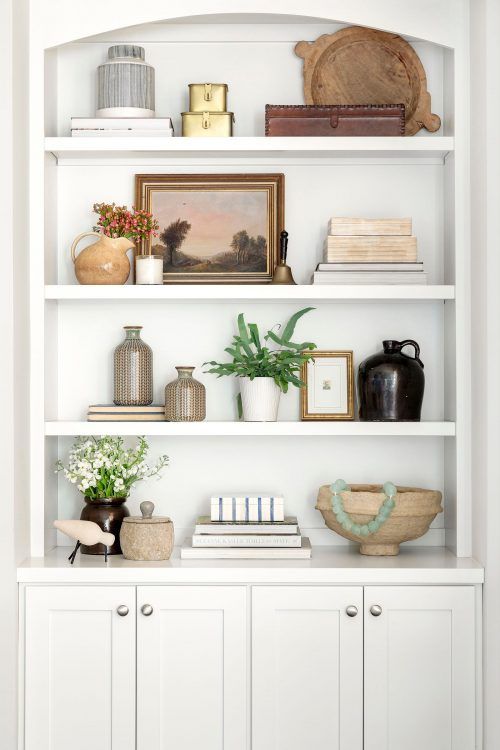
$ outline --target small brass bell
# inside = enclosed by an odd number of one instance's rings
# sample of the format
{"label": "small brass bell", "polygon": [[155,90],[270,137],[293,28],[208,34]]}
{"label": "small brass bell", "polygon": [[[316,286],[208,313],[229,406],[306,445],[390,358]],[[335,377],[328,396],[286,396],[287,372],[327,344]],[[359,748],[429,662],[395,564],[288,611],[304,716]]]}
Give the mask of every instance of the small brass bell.
{"label": "small brass bell", "polygon": [[282,231],[280,234],[280,259],[279,263],[276,267],[270,284],[293,285],[297,284],[294,280],[290,266],[286,265],[288,241],[288,232]]}

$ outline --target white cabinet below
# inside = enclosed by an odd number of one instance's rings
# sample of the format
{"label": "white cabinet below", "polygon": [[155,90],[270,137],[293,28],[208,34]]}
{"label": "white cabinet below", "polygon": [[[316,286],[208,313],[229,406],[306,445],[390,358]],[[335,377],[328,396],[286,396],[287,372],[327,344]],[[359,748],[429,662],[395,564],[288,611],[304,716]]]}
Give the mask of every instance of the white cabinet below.
{"label": "white cabinet below", "polygon": [[25,750],[135,750],[135,587],[102,586],[27,587],[25,626]]}
{"label": "white cabinet below", "polygon": [[252,666],[253,750],[352,750],[361,750],[363,731],[363,589],[359,587],[294,587],[254,587],[252,595]]}
{"label": "white cabinet below", "polygon": [[476,597],[474,586],[208,585],[159,585],[25,586],[24,703],[24,750],[245,750],[422,750],[471,750],[475,747]]}
{"label": "white cabinet below", "polygon": [[366,587],[365,593],[365,750],[472,750],[475,746],[475,622],[474,589],[470,587]]}
{"label": "white cabinet below", "polygon": [[247,732],[247,631],[246,606],[247,592],[245,587],[193,586],[138,587],[137,650],[137,750],[196,750],[220,750],[224,748],[245,748]]}

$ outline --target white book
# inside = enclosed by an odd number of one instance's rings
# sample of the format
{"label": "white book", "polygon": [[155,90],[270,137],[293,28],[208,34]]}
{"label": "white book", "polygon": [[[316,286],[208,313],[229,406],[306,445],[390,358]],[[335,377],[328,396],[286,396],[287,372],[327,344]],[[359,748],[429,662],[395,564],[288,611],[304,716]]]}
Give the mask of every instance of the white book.
{"label": "white book", "polygon": [[256,534],[295,534],[299,531],[296,517],[285,517],[283,522],[260,522],[255,523],[247,522],[223,522],[211,521],[209,516],[202,516],[197,519],[194,534]]}
{"label": "white book", "polygon": [[198,534],[194,533],[192,537],[192,547],[205,548],[294,548],[301,547],[301,538],[300,534],[234,534],[227,533],[215,535],[213,534]]}
{"label": "white book", "polygon": [[319,263],[316,268],[316,272],[359,271],[388,271],[419,272],[423,271],[423,262],[343,262]]}
{"label": "white book", "polygon": [[412,235],[412,218],[371,219],[363,218],[332,217],[329,224],[329,234],[338,236],[353,235]]}
{"label": "white book", "polygon": [[312,278],[313,284],[348,284],[352,285],[363,284],[381,284],[388,285],[392,284],[423,285],[427,284],[427,274],[423,272],[419,273],[381,273],[365,274],[360,272],[352,273],[347,273],[315,272]]}
{"label": "white book", "polygon": [[196,559],[200,560],[209,559],[215,560],[220,559],[270,559],[280,560],[291,559],[307,559],[311,558],[311,545],[308,537],[302,537],[302,543],[300,548],[203,548],[192,547],[191,539],[187,538],[181,548],[180,555],[181,559]]}
{"label": "white book", "polygon": [[240,521],[249,522],[271,522],[284,520],[284,501],[283,497],[273,496],[264,493],[261,495],[242,495],[211,497],[211,521],[229,521],[236,522]]}
{"label": "white book", "polygon": [[159,118],[129,117],[103,118],[71,117],[71,129],[76,130],[80,129],[87,130],[124,130],[131,129],[135,130],[139,129],[148,131],[153,130],[168,130],[173,129],[172,121],[170,117]]}
{"label": "white book", "polygon": [[114,129],[112,130],[72,130],[71,133],[72,137],[146,137],[150,138],[167,137],[174,137],[174,130],[131,130],[133,129],[121,130]]}

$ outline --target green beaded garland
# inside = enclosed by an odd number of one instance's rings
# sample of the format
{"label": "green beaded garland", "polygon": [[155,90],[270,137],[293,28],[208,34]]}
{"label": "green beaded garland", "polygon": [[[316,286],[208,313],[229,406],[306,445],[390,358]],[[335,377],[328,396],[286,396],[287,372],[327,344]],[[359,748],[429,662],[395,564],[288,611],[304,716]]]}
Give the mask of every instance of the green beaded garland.
{"label": "green beaded garland", "polygon": [[354,535],[364,537],[377,532],[382,525],[388,520],[395,506],[395,498],[397,493],[397,489],[393,483],[389,482],[384,483],[383,488],[385,499],[380,508],[375,518],[365,524],[360,525],[353,522],[348,513],[344,508],[342,498],[340,493],[350,489],[344,480],[338,478],[331,486],[331,490],[333,495],[332,502],[332,508],[338,522],[344,530],[349,531]]}

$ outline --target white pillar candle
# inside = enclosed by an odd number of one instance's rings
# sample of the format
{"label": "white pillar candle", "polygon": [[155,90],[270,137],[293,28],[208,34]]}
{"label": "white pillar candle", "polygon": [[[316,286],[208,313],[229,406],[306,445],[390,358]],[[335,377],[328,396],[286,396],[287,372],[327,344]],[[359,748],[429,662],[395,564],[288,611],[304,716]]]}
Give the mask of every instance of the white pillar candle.
{"label": "white pillar candle", "polygon": [[160,255],[136,255],[136,268],[135,281],[136,285],[159,285],[163,284],[163,257]]}

